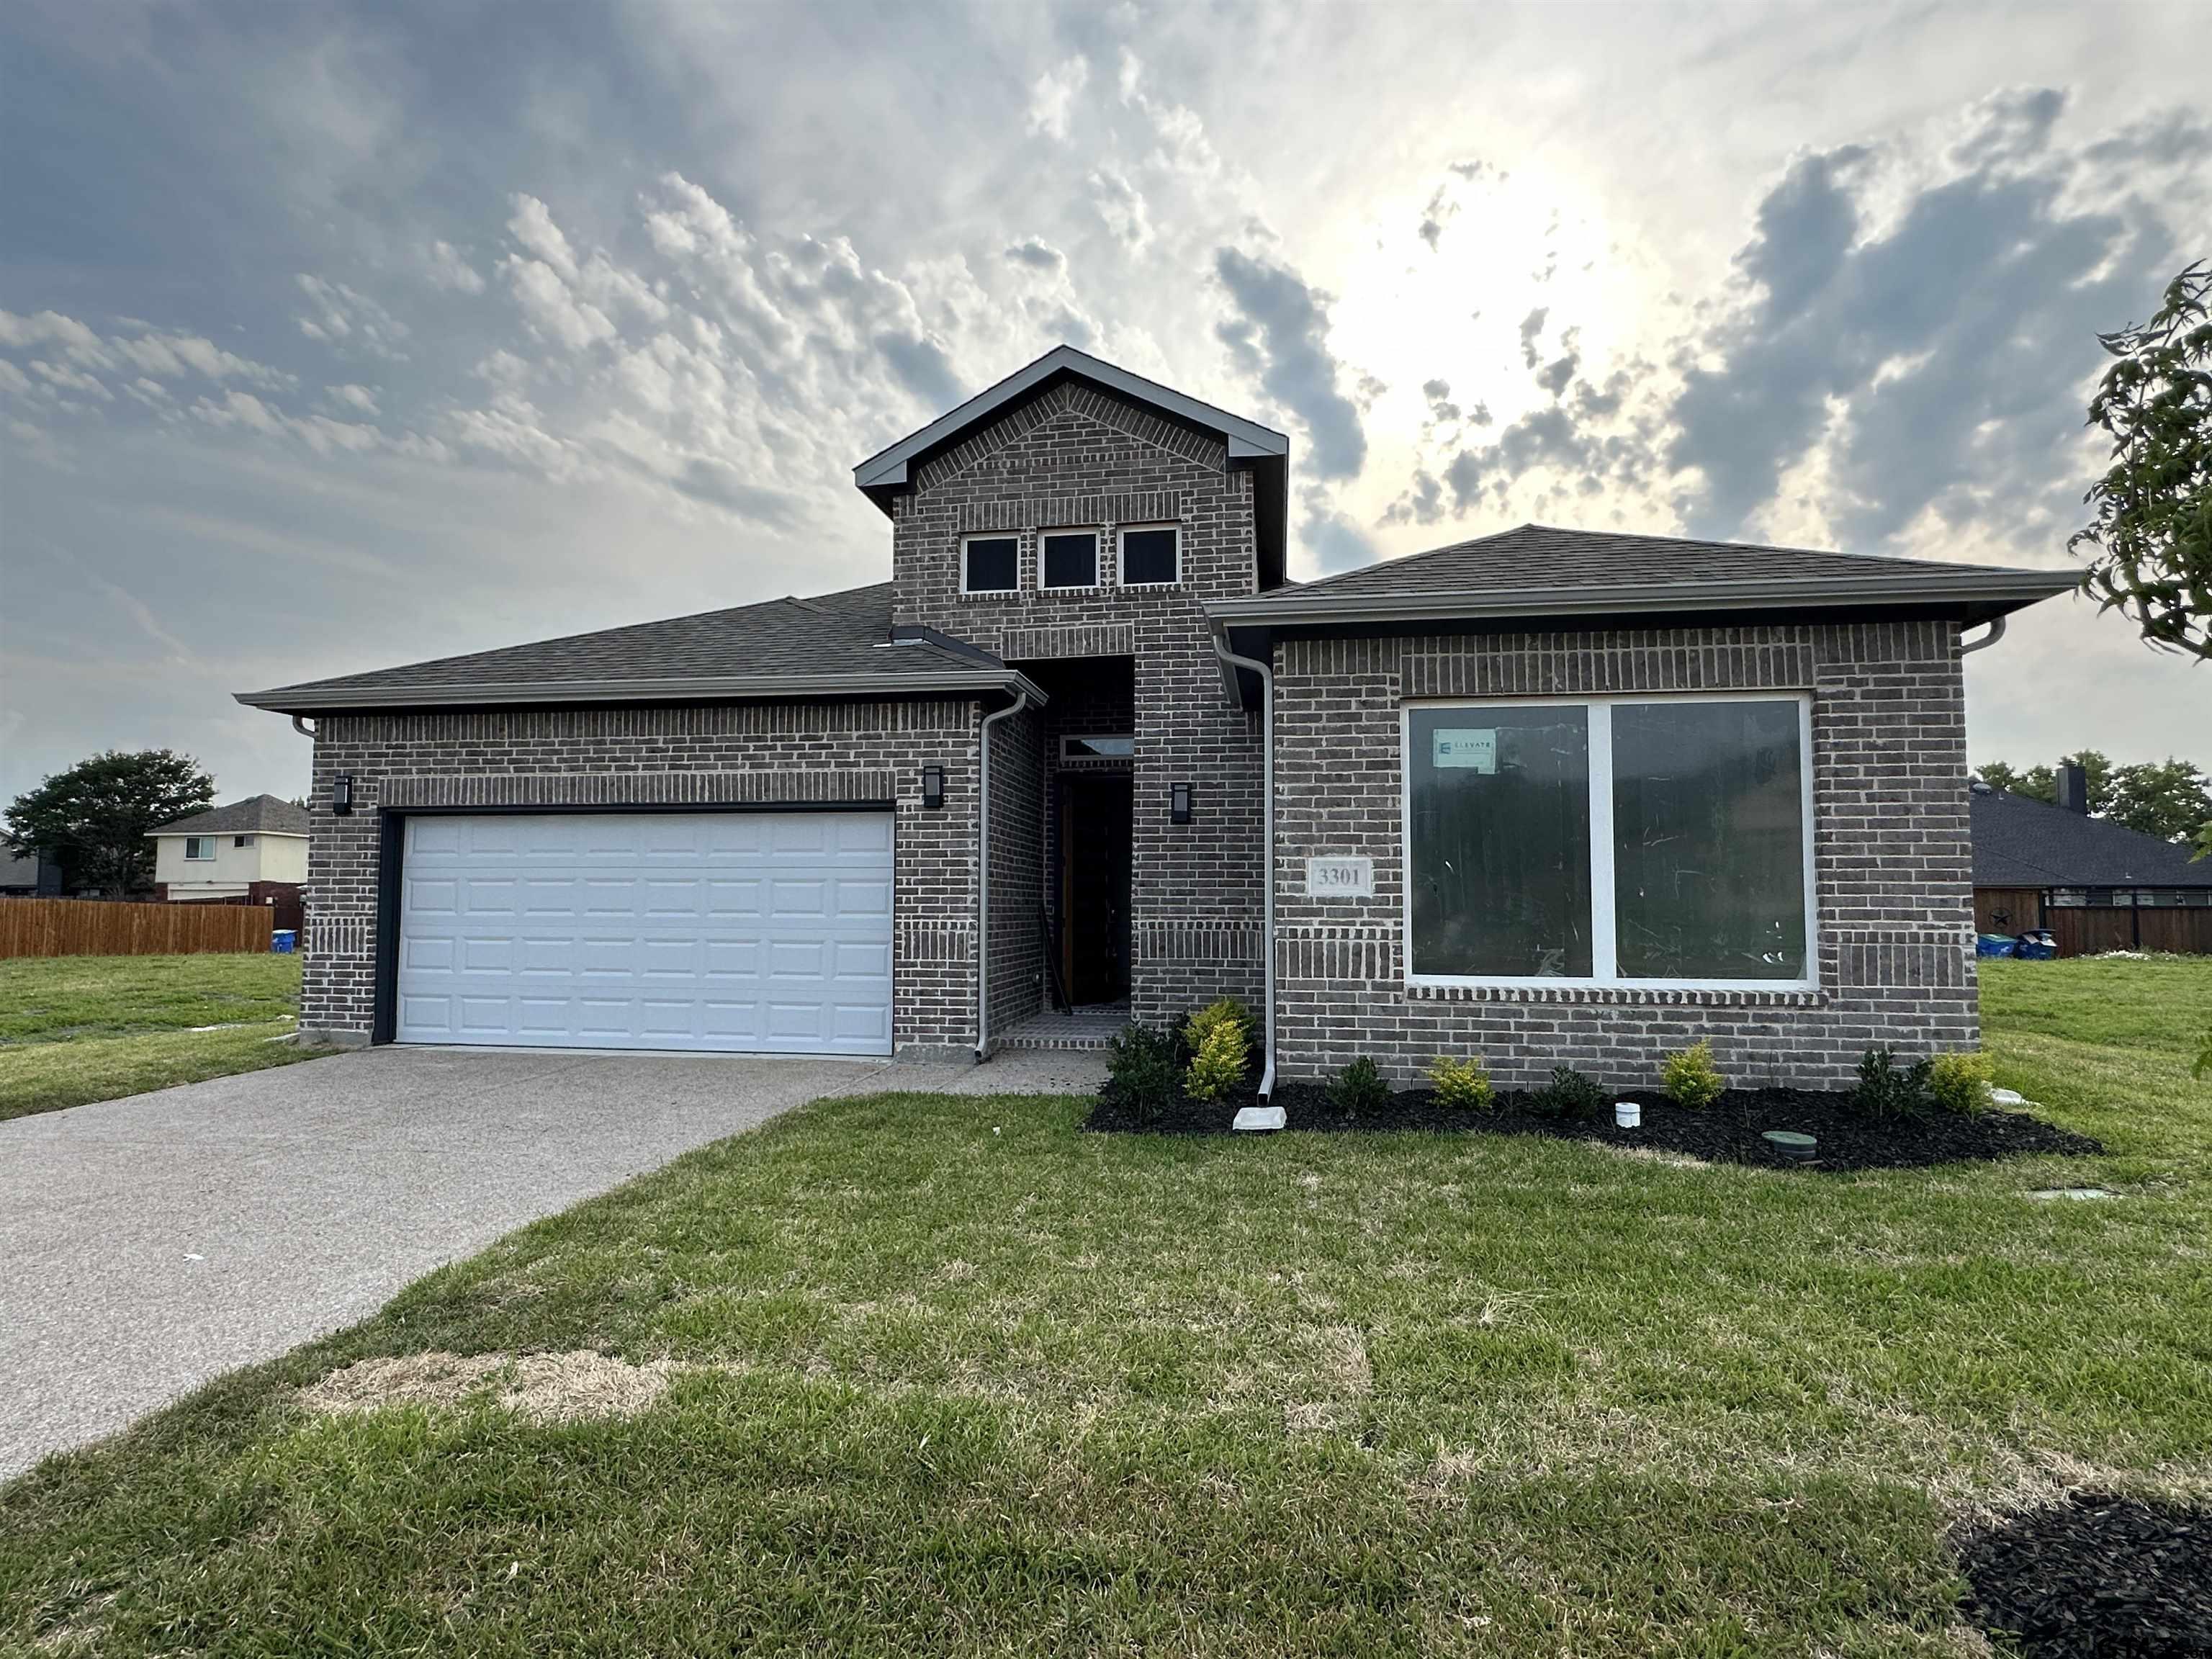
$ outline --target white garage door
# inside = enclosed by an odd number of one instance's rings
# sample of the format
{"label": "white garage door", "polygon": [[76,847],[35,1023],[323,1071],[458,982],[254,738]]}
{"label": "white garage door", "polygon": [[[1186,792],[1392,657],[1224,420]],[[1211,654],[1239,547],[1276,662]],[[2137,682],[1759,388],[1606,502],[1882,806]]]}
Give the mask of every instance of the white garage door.
{"label": "white garage door", "polygon": [[891,1053],[892,819],[888,812],[422,816],[405,823],[396,1036],[405,1042],[867,1054]]}

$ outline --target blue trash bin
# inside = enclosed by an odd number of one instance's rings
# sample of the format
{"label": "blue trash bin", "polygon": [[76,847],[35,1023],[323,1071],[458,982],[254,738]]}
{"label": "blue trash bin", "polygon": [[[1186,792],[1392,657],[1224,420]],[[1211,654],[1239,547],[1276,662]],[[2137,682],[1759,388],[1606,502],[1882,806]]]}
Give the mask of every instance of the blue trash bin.
{"label": "blue trash bin", "polygon": [[270,948],[273,953],[289,954],[295,952],[296,939],[296,930],[278,929],[272,930]]}
{"label": "blue trash bin", "polygon": [[1977,955],[1984,957],[2008,957],[2014,954],[2017,940],[2010,935],[1983,933],[1977,936]]}

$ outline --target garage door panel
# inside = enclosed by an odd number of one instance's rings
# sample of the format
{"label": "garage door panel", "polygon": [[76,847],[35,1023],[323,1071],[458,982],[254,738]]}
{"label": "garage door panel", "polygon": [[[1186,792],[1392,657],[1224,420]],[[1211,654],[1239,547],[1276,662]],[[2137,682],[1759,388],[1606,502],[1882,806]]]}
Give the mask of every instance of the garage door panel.
{"label": "garage door panel", "polygon": [[886,813],[835,813],[526,814],[410,820],[403,893],[398,1034],[402,1041],[888,1054],[891,1048],[891,817]]}

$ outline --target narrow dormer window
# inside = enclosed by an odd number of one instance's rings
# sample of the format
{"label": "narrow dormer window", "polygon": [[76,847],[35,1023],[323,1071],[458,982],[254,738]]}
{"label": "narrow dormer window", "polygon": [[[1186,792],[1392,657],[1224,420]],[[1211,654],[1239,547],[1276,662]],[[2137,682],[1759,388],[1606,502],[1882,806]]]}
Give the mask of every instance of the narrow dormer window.
{"label": "narrow dormer window", "polygon": [[1179,527],[1172,526],[1124,528],[1120,536],[1120,580],[1123,586],[1169,586],[1179,582]]}
{"label": "narrow dormer window", "polygon": [[1047,589],[1073,590],[1095,587],[1098,581],[1098,534],[1094,530],[1046,532],[1042,538],[1042,586]]}
{"label": "narrow dormer window", "polygon": [[1013,593],[1018,588],[1018,538],[1013,535],[978,535],[963,538],[962,547],[962,593],[966,594]]}

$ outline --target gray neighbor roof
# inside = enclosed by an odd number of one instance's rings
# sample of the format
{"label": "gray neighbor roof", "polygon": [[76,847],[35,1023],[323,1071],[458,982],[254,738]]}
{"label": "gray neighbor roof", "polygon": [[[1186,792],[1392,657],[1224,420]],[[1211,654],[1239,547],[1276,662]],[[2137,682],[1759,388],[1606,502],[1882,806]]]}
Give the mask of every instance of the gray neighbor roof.
{"label": "gray neighbor roof", "polygon": [[1212,603],[1207,612],[1219,623],[1247,627],[1528,619],[1674,612],[1853,611],[1952,614],[1968,623],[1988,620],[2074,587],[2073,574],[1873,555],[1565,529],[1534,524],[1251,597]]}
{"label": "gray neighbor roof", "polygon": [[892,641],[892,584],[884,583],[812,598],[791,598],[238,695],[243,704],[298,714],[357,708],[702,700],[1026,690],[1041,703],[1044,695],[994,655],[939,634],[911,628]]}
{"label": "gray neighbor roof", "polygon": [[189,816],[159,827],[149,834],[158,836],[260,833],[307,836],[311,823],[307,808],[265,793]]}
{"label": "gray neighbor roof", "polygon": [[2134,830],[2018,794],[1975,786],[1970,795],[1972,848],[1972,884],[1977,887],[2212,887],[2212,860],[2193,860],[2190,849]]}

